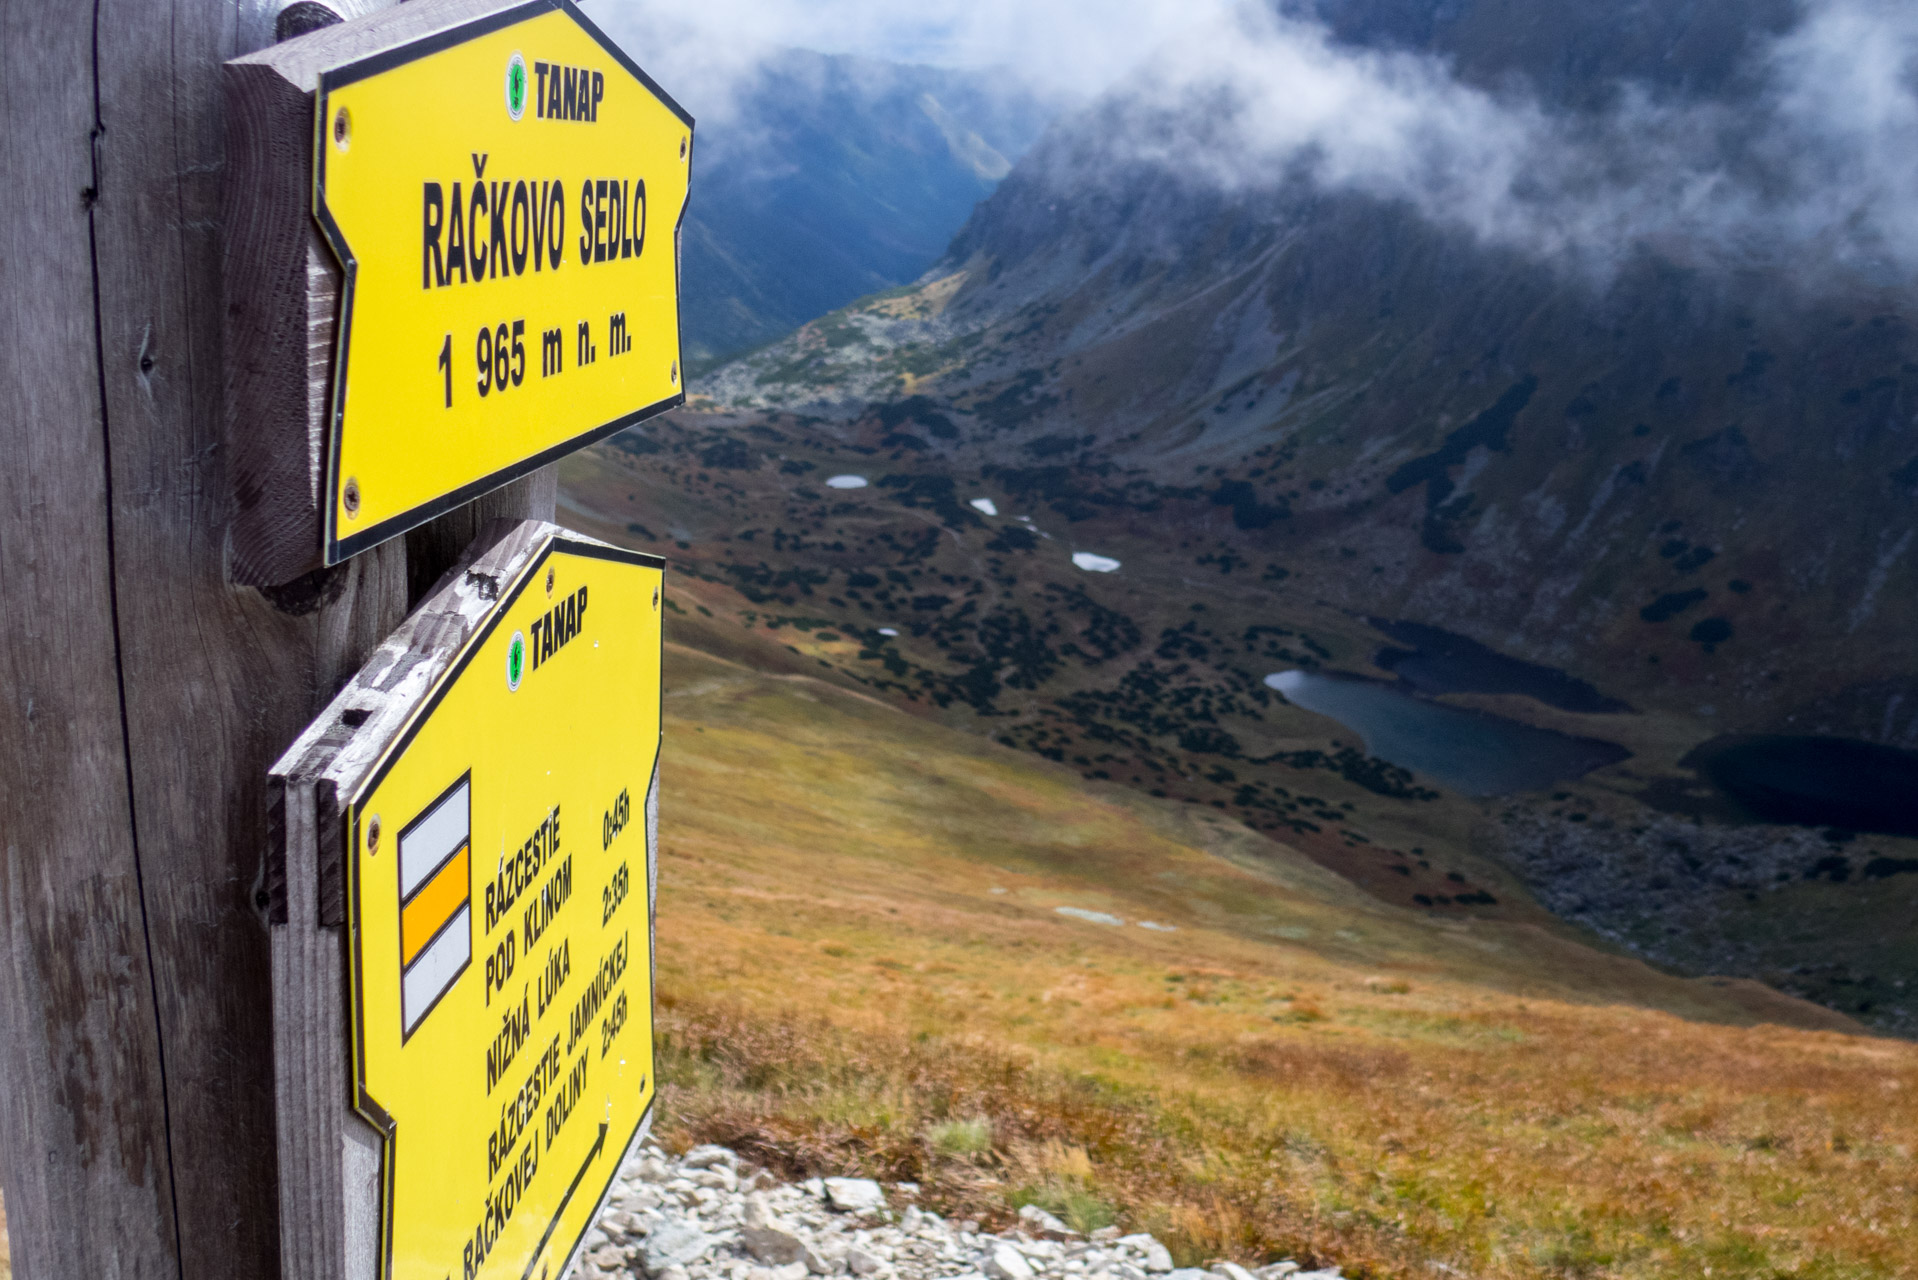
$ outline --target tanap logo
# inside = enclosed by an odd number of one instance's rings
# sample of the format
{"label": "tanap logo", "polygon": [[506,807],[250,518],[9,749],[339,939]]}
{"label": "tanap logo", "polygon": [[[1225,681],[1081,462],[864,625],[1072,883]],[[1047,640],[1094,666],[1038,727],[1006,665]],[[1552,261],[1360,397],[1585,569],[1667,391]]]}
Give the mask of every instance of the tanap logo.
{"label": "tanap logo", "polygon": [[514,50],[508,61],[505,79],[505,96],[507,109],[511,118],[516,121],[522,118],[527,101],[527,70],[522,54]]}
{"label": "tanap logo", "polygon": [[522,633],[516,630],[510,638],[506,656],[506,679],[510,691],[516,692],[521,682],[525,669],[525,641]]}

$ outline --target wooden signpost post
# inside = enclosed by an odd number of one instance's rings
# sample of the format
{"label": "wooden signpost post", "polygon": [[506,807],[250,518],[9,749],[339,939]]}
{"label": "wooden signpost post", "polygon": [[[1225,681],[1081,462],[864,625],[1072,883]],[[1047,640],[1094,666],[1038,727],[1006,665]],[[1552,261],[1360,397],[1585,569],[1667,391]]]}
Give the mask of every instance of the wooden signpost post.
{"label": "wooden signpost post", "polygon": [[[502,640],[534,644],[524,611],[546,599],[536,560],[589,586],[585,624],[510,691],[501,657],[490,711],[510,720],[619,643],[656,694],[657,613],[645,624],[634,581],[657,572],[553,530],[553,458],[679,400],[677,239],[691,159],[691,121],[566,1],[341,0],[358,17],[332,26],[314,0],[276,9],[247,0],[105,0],[9,10],[0,22],[7,123],[0,201],[0,423],[8,458],[0,477],[0,948],[0,1159],[16,1273],[23,1278],[468,1275],[452,1220],[485,1255],[469,1274],[555,1276],[650,1098],[648,903],[638,847],[658,735],[640,709],[606,742],[621,785],[575,760],[542,802],[529,757],[475,755],[468,785],[467,898],[457,899],[438,809],[409,763]],[[523,801],[582,815],[546,846],[574,859],[572,893],[526,951],[527,917],[484,919],[485,887]],[[506,1030],[484,964],[511,930],[528,1002],[524,1038],[490,1086],[470,1004]],[[521,1161],[510,1221],[500,1221],[500,1090],[522,1090],[560,1027],[558,1067],[511,1157]],[[449,1059],[478,1083],[447,1113],[406,1110],[406,1046],[446,1036]],[[442,1203],[418,1214],[413,1140],[462,1171]],[[621,974],[599,983],[614,927],[601,896],[627,862]],[[626,1018],[609,1032],[604,998],[573,1039],[580,993],[621,983]],[[411,654],[418,686],[382,686],[378,652]],[[545,1008],[535,984],[557,943],[565,949]],[[449,970],[456,918],[469,922],[467,968]],[[430,860],[409,897],[401,845]],[[371,848],[365,803],[378,804],[385,849]],[[623,835],[600,843],[620,789]],[[411,999],[431,987],[441,996],[418,1020]],[[349,701],[380,690],[379,712]]]}

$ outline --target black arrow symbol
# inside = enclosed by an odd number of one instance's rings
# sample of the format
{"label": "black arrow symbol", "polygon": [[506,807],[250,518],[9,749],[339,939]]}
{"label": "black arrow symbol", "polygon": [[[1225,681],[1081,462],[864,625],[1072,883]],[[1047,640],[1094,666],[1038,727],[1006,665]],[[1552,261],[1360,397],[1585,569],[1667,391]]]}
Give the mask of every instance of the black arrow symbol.
{"label": "black arrow symbol", "polygon": [[609,1126],[603,1120],[599,1125],[596,1140],[574,1178],[529,1260],[528,1265],[521,1280],[531,1280],[534,1269],[558,1225],[559,1221],[584,1178],[588,1170],[604,1149]]}

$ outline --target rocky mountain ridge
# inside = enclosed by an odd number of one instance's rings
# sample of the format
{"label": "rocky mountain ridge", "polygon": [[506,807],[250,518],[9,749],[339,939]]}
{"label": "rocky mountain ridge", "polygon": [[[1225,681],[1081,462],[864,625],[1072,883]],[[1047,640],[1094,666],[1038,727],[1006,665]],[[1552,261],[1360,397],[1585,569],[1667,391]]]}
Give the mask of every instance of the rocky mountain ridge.
{"label": "rocky mountain ridge", "polygon": [[[1193,494],[1175,520],[1192,527],[1223,507],[1224,536],[1257,557],[1334,561],[1313,579],[1322,595],[1358,612],[1443,625],[1507,652],[1574,671],[1620,695],[1737,730],[1840,734],[1901,746],[1918,745],[1918,693],[1905,641],[1918,584],[1918,348],[1905,289],[1852,280],[1809,294],[1781,268],[1723,272],[1641,245],[1610,280],[1594,281],[1429,222],[1405,206],[1294,182],[1231,195],[1144,165],[1102,165],[1115,108],[1107,102],[1060,126],[1024,159],[955,239],[943,264],[915,288],[829,316],[718,374],[703,388],[720,404],[855,420],[881,402],[892,446],[939,470],[1071,471],[1055,510],[1076,520],[1121,476],[1166,497]],[[1713,45],[1679,81],[1697,91],[1737,83],[1735,57]],[[1452,49],[1497,6],[1470,3],[1433,43]],[[1382,39],[1385,6],[1352,6],[1350,29]],[[1708,20],[1670,20],[1669,46],[1682,50]]]}
{"label": "rocky mountain ridge", "polygon": [[[1133,586],[1121,608],[1167,659],[1245,650],[1241,658],[1408,686],[1389,658],[1393,629],[1424,627],[1576,681],[1610,712],[1578,717],[1533,696],[1409,691],[1625,747],[1633,758],[1592,776],[1578,798],[1512,797],[1513,822],[1486,821],[1474,847],[1519,873],[1546,904],[1649,956],[1696,972],[1732,969],[1902,1027],[1902,983],[1918,974],[1898,920],[1914,850],[1897,839],[1858,844],[1830,818],[1777,828],[1715,787],[1707,766],[1714,745],[1779,734],[1909,750],[1918,746],[1918,675],[1907,638],[1918,614],[1918,355],[1907,284],[1750,254],[1732,262],[1719,246],[1642,242],[1597,275],[1436,222],[1408,204],[1286,175],[1231,191],[1112,151],[1129,106],[1113,98],[1061,123],[1016,166],[924,279],[814,321],[707,379],[701,429],[759,437],[752,451],[868,475],[893,501],[926,510],[1009,581],[1068,551],[1094,555]],[[1321,5],[1338,39],[1370,49],[1431,52],[1477,85],[1520,82],[1556,112],[1603,111],[1627,82],[1670,100],[1738,108],[1761,92],[1752,52],[1805,12],[1776,3],[1650,12],[1618,0],[1542,24],[1490,0],[1430,8],[1381,2]],[[1189,788],[1218,772],[1196,727],[1176,747],[1191,763],[1143,784]],[[1130,696],[1117,688],[1060,700],[1064,716]],[[1097,773],[1106,728],[1082,720],[1086,766]],[[1040,733],[1032,747],[1073,758],[1075,744]],[[1268,654],[1267,630],[1308,636],[1318,652],[1286,639]],[[982,516],[959,499],[974,492],[996,505]],[[1452,902],[1442,885],[1413,901]],[[1104,608],[1117,593],[1087,584]]]}
{"label": "rocky mountain ridge", "polygon": [[1052,106],[1008,75],[903,64],[785,49],[759,63],[724,95],[723,107],[707,115],[696,97],[689,104],[701,116],[695,183],[682,234],[683,336],[689,362],[709,361],[774,339],[801,323],[863,295],[915,279],[942,253],[954,232],[1031,144],[1052,114]]}

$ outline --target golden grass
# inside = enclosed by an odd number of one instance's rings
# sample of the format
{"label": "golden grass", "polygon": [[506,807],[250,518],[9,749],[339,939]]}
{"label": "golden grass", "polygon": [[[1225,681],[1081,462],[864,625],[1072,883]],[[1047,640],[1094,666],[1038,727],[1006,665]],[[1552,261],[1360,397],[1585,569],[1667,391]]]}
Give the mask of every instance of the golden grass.
{"label": "golden grass", "polygon": [[[1294,1256],[1373,1276],[1429,1276],[1434,1261],[1480,1277],[1918,1276],[1912,1152],[1918,1145],[1918,1047],[1854,1034],[1843,1019],[1749,983],[1678,980],[1534,924],[1434,920],[1381,905],[1303,857],[1219,816],[1081,782],[1078,776],[798,675],[770,675],[676,646],[669,653],[659,912],[663,1136],[669,1141],[726,1140],[789,1172],[845,1170],[919,1182],[949,1210],[993,1220],[1034,1199],[1089,1225],[1108,1218],[1161,1233],[1183,1262]],[[951,1141],[951,1124],[984,1120],[989,1148]],[[1114,915],[1122,927],[1058,915],[1060,905]]]}

